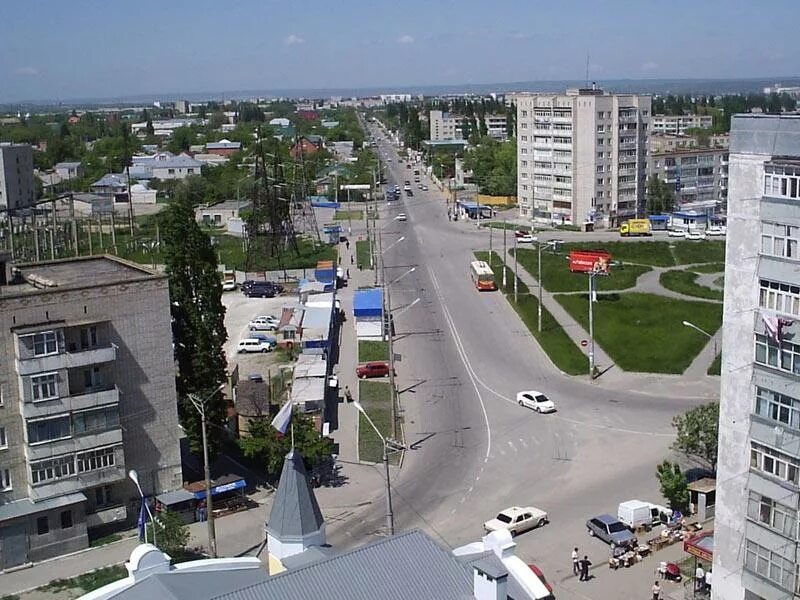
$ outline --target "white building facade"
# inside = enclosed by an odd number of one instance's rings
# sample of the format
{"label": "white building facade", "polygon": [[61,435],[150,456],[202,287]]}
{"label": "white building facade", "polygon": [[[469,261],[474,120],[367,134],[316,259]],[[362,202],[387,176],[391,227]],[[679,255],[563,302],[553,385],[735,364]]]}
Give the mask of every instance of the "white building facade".
{"label": "white building facade", "polygon": [[433,110],[429,112],[430,141],[449,141],[462,139],[462,131],[461,127],[464,119],[464,117],[445,112],[438,110]]}
{"label": "white building facade", "polygon": [[721,387],[712,599],[717,600],[748,600],[794,598],[800,594],[798,524],[800,497],[800,289],[800,116],[734,115],[731,136]]}
{"label": "white building facade", "polygon": [[540,94],[517,94],[512,98],[517,107],[517,192],[520,217],[544,223],[569,224],[596,223],[600,225],[611,225],[638,214],[644,206],[647,165],[647,155],[651,102],[651,97],[642,95],[613,95],[593,89],[568,90],[564,95]]}
{"label": "white building facade", "polygon": [[652,118],[652,131],[655,133],[663,133],[677,135],[684,135],[688,129],[708,129],[713,127],[713,117],[709,115],[654,115]]}

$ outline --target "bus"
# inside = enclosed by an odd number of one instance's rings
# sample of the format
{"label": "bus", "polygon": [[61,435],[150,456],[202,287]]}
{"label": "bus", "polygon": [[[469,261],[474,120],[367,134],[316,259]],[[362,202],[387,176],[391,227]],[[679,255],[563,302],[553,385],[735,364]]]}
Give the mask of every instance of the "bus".
{"label": "bus", "polygon": [[470,272],[473,283],[479,291],[488,290],[496,290],[497,288],[494,277],[494,273],[487,263],[483,261],[473,261],[470,266]]}

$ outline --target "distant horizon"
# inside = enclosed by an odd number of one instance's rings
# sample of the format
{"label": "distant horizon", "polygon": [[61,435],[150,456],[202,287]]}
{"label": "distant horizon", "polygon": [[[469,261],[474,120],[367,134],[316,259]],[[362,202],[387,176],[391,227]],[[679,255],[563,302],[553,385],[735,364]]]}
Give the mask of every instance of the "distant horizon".
{"label": "distant horizon", "polygon": [[[258,88],[235,90],[183,92],[157,92],[126,95],[92,96],[48,99],[44,98],[0,101],[0,107],[53,107],[64,106],[69,107],[86,105],[105,106],[120,104],[152,103],[156,102],[246,100],[257,98],[278,98],[320,100],[376,97],[382,94],[402,94],[421,95],[511,93],[528,91],[547,93],[587,85],[587,80],[569,79],[543,79],[541,80],[431,85],[418,84],[383,86],[310,88]],[[596,84],[598,88],[617,93],[690,94],[761,93],[763,88],[777,84],[783,86],[800,86],[800,75],[774,77],[710,78],[693,77],[675,78],[640,77],[589,81],[588,86]]]}

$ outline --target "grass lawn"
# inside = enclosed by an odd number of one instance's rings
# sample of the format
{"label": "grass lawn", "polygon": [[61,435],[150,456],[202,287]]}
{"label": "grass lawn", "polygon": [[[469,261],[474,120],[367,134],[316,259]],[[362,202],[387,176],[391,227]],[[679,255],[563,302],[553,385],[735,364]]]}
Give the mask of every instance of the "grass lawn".
{"label": "grass lawn", "polygon": [[334,220],[363,220],[364,214],[362,210],[337,210],[334,216]]}
{"label": "grass lawn", "polygon": [[[549,253],[543,250],[542,255],[542,276],[545,289],[552,292],[562,292],[581,291],[588,288],[587,274],[582,273],[573,273],[569,271],[567,257],[568,251],[557,254]],[[652,269],[646,266],[628,264],[621,267],[612,267],[610,276],[596,278],[597,289],[601,291],[622,290],[634,287],[639,276]],[[526,248],[517,248],[517,254],[519,262],[533,277],[538,277],[538,250]]]}
{"label": "grass lawn", "polygon": [[494,221],[481,223],[481,227],[488,227],[496,229],[519,230],[529,232],[531,229],[531,227],[527,225],[519,225],[511,223]]}
{"label": "grass lawn", "polygon": [[[390,399],[391,399],[389,383],[381,381],[360,381],[358,399],[378,429],[384,437],[391,437],[392,433]],[[383,444],[363,414],[359,412],[359,460],[367,462],[378,462],[382,461]],[[389,458],[391,463],[397,464],[400,458],[399,453],[392,453]]]}
{"label": "grass lawn", "polygon": [[585,242],[564,244],[562,248],[562,254],[567,257],[570,250],[604,249],[612,254],[612,260],[652,266],[672,266],[676,263],[670,248],[670,244],[665,241],[640,241],[632,242],[612,241],[610,242]]}
{"label": "grass lawn", "polygon": [[702,264],[692,267],[691,271],[698,273],[724,273],[725,267],[724,263],[710,263],[706,264]]}
{"label": "grass lawn", "polygon": [[70,589],[81,589],[85,593],[93,591],[110,583],[120,580],[128,575],[127,569],[122,565],[116,565],[92,571],[69,579],[56,579],[38,589],[50,592],[58,592]]}
{"label": "grass lawn", "polygon": [[[534,296],[529,294],[529,289],[524,282],[518,279],[518,301],[514,302],[514,283],[513,273],[509,272],[507,276],[507,288],[502,288],[502,276],[501,272],[503,263],[499,255],[493,252],[492,263],[499,289],[504,294],[511,305],[521,318],[547,355],[560,370],[571,375],[579,375],[588,373],[588,360],[547,309],[543,307],[542,316],[542,332],[538,332],[538,299]],[[475,252],[476,259],[489,262],[489,252]]]}
{"label": "grass lawn", "polygon": [[707,371],[707,375],[721,375],[721,354],[718,354],[715,359],[712,363]]}
{"label": "grass lawn", "polygon": [[372,269],[371,258],[371,246],[369,240],[361,240],[356,242],[356,261],[359,268],[368,269]]}
{"label": "grass lawn", "polygon": [[696,283],[698,274],[692,271],[676,270],[669,270],[660,274],[660,281],[661,285],[672,291],[690,296],[721,301],[723,300],[723,294],[722,290],[713,289]]}
{"label": "grass lawn", "polygon": [[[681,374],[708,341],[705,336],[687,327],[682,326],[682,321],[688,320],[709,333],[715,333],[721,325],[722,305],[703,302],[683,301],[650,294],[629,293],[625,294],[600,294],[594,308],[594,332],[596,340],[609,355],[622,369],[637,372],[670,373]],[[588,329],[588,295],[576,295],[560,295],[555,297],[575,319]]]}
{"label": "grass lawn", "polygon": [[366,340],[358,342],[358,361],[361,363],[372,361],[388,361],[389,357],[389,352],[388,341],[380,341]]}
{"label": "grass lawn", "polygon": [[696,241],[682,241],[674,242],[674,247],[673,249],[677,265],[687,264],[706,263],[720,263],[724,262],[725,256],[725,242],[721,240],[700,240]]}

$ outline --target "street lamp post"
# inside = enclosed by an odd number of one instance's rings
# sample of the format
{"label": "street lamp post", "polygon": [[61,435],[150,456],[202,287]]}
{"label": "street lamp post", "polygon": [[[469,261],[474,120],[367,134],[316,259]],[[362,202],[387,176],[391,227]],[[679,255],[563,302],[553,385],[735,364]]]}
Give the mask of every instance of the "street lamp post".
{"label": "street lamp post", "polygon": [[716,359],[717,351],[717,344],[716,337],[690,322],[686,321],[683,321],[682,324],[687,327],[691,328],[701,333],[706,336],[713,341],[714,345],[714,356]]}
{"label": "street lamp post", "polygon": [[[151,511],[147,502],[140,484],[138,474],[136,470],[132,469],[128,471],[128,477],[133,481],[137,489],[141,499],[144,504],[147,513],[150,519],[152,525],[153,537],[153,545],[157,547],[156,524]],[[144,543],[147,543],[147,527],[145,523],[144,530]]]}
{"label": "street lamp post", "polygon": [[209,550],[213,558],[217,558],[217,551],[215,529],[213,515],[213,504],[211,492],[211,481],[208,448],[208,441],[206,427],[206,402],[225,387],[223,383],[202,400],[193,394],[189,394],[188,397],[194,407],[199,413],[201,417],[201,427],[203,447],[205,487],[206,497],[206,516],[208,536]]}
{"label": "street lamp post", "polygon": [[594,352],[593,317],[593,305],[594,279],[597,273],[590,272],[588,277],[589,281],[589,308],[588,312],[589,318],[588,317],[589,327],[589,347],[588,351],[589,367],[589,375],[592,380],[594,373]]}
{"label": "street lamp post", "polygon": [[542,247],[552,247],[556,245],[553,241],[549,241],[543,244],[540,242],[537,244],[538,248],[538,317],[538,331],[542,332],[542,291],[543,287],[542,282]]}
{"label": "street lamp post", "polygon": [[386,485],[385,500],[386,498],[386,517],[389,534],[393,536],[395,532],[394,527],[394,518],[392,505],[390,476],[388,458],[388,451],[389,441],[383,436],[358,400],[354,404],[357,409],[365,418],[380,439],[383,447],[382,456],[382,461],[384,466]]}

